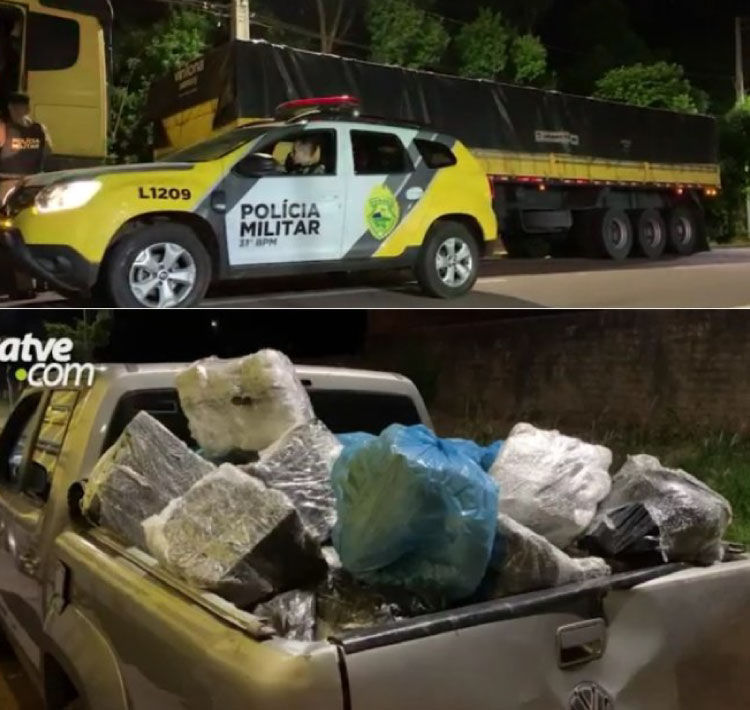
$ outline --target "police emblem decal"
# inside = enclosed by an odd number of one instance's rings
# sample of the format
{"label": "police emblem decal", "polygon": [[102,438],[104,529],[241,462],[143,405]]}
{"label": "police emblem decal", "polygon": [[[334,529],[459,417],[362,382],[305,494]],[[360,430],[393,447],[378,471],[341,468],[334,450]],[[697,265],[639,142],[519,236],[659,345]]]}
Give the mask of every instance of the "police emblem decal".
{"label": "police emblem decal", "polygon": [[372,190],[365,203],[365,222],[370,232],[375,239],[382,241],[392,233],[400,221],[400,207],[397,199],[393,192],[385,185],[379,185]]}

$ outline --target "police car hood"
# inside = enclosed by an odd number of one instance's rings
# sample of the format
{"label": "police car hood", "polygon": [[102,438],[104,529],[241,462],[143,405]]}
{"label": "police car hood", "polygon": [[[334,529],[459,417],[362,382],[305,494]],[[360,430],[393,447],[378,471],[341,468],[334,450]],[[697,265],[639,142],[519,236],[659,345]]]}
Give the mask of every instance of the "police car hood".
{"label": "police car hood", "polygon": [[33,187],[42,187],[60,182],[66,182],[78,180],[90,180],[106,175],[135,172],[156,172],[192,170],[196,165],[192,163],[154,163],[134,164],[115,166],[108,166],[43,173],[31,176],[25,179],[22,184]]}

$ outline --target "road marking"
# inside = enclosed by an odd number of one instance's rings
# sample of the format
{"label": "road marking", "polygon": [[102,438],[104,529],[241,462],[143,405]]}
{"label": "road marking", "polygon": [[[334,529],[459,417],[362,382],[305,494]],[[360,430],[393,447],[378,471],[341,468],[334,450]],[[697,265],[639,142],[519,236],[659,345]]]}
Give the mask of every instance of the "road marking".
{"label": "road marking", "polygon": [[479,279],[478,282],[479,284],[490,283],[506,283],[509,279],[505,277],[485,277]]}

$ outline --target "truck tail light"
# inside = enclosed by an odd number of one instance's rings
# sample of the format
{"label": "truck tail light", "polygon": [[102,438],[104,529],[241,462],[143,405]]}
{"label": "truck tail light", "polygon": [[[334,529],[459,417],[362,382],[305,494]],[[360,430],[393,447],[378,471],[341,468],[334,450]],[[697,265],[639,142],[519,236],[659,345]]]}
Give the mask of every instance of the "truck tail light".
{"label": "truck tail light", "polygon": [[488,176],[488,181],[490,189],[491,197],[493,201],[496,199],[496,189],[494,180],[492,176]]}

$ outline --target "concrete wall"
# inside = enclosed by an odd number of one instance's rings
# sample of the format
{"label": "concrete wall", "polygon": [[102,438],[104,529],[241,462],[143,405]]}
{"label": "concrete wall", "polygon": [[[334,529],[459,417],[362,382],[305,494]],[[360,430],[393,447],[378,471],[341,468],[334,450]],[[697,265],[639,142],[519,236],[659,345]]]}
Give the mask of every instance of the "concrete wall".
{"label": "concrete wall", "polygon": [[413,378],[423,391],[441,433],[469,433],[480,436],[501,435],[519,419],[578,432],[644,427],[660,431],[682,428],[697,435],[710,431],[746,432],[750,427],[750,313],[743,311],[584,311],[508,318],[476,314],[462,324],[460,312],[434,323],[428,312],[372,314],[365,354],[345,360],[350,364],[399,371]]}

